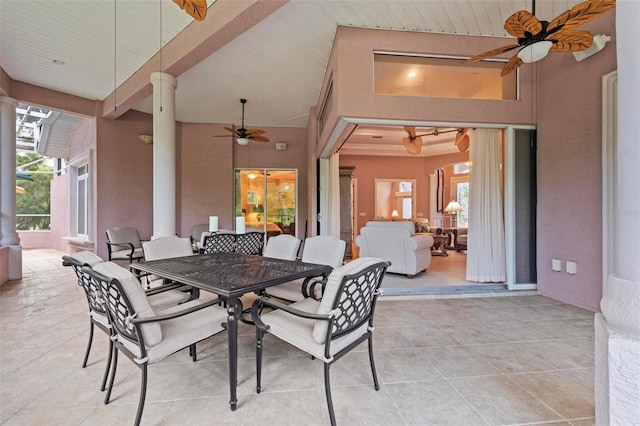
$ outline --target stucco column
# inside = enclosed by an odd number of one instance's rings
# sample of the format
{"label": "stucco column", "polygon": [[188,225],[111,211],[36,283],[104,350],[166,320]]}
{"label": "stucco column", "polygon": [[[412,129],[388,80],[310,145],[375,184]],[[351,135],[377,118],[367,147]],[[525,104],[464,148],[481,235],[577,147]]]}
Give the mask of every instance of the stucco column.
{"label": "stucco column", "polygon": [[20,240],[16,230],[16,194],[15,190],[16,176],[16,109],[18,102],[14,99],[2,95],[0,99],[0,246],[9,248],[8,263],[8,280],[22,279],[22,261]]}
{"label": "stucco column", "polygon": [[603,285],[603,297],[601,301],[601,314],[596,314],[595,323],[596,352],[595,369],[596,421],[597,425],[619,425],[636,424],[640,418],[640,199],[637,195],[640,179],[637,170],[640,159],[640,145],[637,138],[640,133],[640,103],[640,78],[640,35],[637,31],[636,24],[640,18],[640,2],[633,0],[618,0],[616,8],[616,33],[618,72],[617,109],[618,118],[617,122],[618,130],[614,196],[614,211],[604,213],[612,214],[615,240],[614,255],[614,271]]}
{"label": "stucco column", "polygon": [[160,72],[155,72],[150,75],[153,88],[153,234],[152,238],[175,235],[176,209],[176,180],[175,117],[175,92],[177,85],[177,80],[171,75]]}

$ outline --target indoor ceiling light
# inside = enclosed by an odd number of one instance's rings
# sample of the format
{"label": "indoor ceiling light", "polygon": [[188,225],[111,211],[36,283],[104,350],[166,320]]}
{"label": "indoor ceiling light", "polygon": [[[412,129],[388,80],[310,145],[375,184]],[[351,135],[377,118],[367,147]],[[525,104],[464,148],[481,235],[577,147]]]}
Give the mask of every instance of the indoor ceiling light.
{"label": "indoor ceiling light", "polygon": [[553,42],[546,40],[536,42],[528,45],[522,48],[516,55],[525,63],[532,63],[540,60],[547,56],[551,47],[553,46]]}
{"label": "indoor ceiling light", "polygon": [[246,176],[250,179],[254,179],[258,176],[254,173],[252,172],[250,173]]}
{"label": "indoor ceiling light", "polygon": [[249,138],[239,137],[235,139],[239,145],[248,145],[249,141]]}
{"label": "indoor ceiling light", "polygon": [[410,71],[408,74],[409,79],[410,78],[412,78],[416,77],[417,73],[414,71]]}

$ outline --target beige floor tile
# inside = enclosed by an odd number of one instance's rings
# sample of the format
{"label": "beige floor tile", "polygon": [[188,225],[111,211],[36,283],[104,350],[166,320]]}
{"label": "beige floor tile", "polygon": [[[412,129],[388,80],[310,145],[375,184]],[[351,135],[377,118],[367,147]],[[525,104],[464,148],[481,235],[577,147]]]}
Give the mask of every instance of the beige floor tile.
{"label": "beige floor tile", "polygon": [[393,399],[405,424],[410,425],[450,425],[454,426],[465,425],[481,425],[486,424],[478,414],[455,389],[446,380],[432,380],[407,383],[399,383],[386,385],[386,389]]}
{"label": "beige floor tile", "polygon": [[519,373],[541,371],[555,370],[554,366],[545,362],[535,355],[522,350],[520,344],[516,343],[506,343],[504,344],[472,345],[471,348],[475,353],[485,361],[489,363],[499,371],[503,373]]}
{"label": "beige floor tile", "polygon": [[433,365],[424,351],[417,349],[399,349],[393,350],[374,351],[375,360],[378,377],[381,383],[392,383],[440,379],[442,376]]}
{"label": "beige floor tile", "polygon": [[509,378],[515,382],[554,410],[568,420],[579,418],[592,417],[595,415],[593,390],[584,385],[581,380],[573,375],[563,371],[556,372],[545,372],[513,375]]}
{"label": "beige floor tile", "polygon": [[563,420],[559,415],[505,376],[484,377],[457,379],[450,380],[451,385],[456,388],[466,400],[488,424],[502,424],[531,423]]}
{"label": "beige floor tile", "polygon": [[502,373],[474,351],[473,347],[469,346],[438,346],[440,347],[426,348],[425,352],[428,358],[440,374],[447,378],[496,375]]}
{"label": "beige floor tile", "polygon": [[465,324],[442,325],[440,327],[442,331],[453,337],[462,344],[475,344],[498,343],[505,342],[506,339],[479,324],[471,323],[463,323]]}
{"label": "beige floor tile", "polygon": [[[404,424],[396,405],[390,394],[383,387],[377,392],[371,383],[370,385],[342,387],[332,387],[332,396],[337,424],[342,425],[361,425],[365,426],[378,425],[387,425],[391,426]],[[322,407],[326,407],[324,399]],[[324,414],[328,419],[328,412]]]}

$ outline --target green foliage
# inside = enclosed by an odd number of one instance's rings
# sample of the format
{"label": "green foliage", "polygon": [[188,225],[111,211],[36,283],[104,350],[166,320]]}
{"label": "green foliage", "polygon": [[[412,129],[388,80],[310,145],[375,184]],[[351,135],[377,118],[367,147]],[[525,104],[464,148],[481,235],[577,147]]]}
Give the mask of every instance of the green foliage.
{"label": "green foliage", "polygon": [[[50,172],[48,173],[31,173],[31,177],[34,181],[24,180],[17,181],[17,185],[25,189],[26,194],[16,194],[16,214],[28,214],[33,215],[50,214],[50,183],[53,177],[52,172],[54,170],[43,161],[26,167],[25,170],[29,172]],[[46,230],[50,229],[50,216],[23,216],[17,218],[17,230]],[[43,157],[33,153],[27,153],[16,156],[17,166],[30,163]]]}

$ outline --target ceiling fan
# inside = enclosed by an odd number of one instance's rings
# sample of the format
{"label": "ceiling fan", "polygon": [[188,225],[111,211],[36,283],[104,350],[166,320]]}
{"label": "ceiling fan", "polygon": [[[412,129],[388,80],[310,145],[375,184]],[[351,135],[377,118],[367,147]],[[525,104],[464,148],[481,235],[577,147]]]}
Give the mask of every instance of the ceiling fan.
{"label": "ceiling fan", "polygon": [[409,154],[416,155],[420,153],[422,148],[422,136],[438,136],[439,134],[457,132],[455,143],[461,153],[465,151],[469,148],[469,142],[468,129],[464,128],[458,128],[446,130],[440,130],[436,127],[432,132],[428,132],[420,135],[416,135],[415,130],[415,126],[404,126],[404,129],[408,132],[408,137],[403,138],[402,142]]}
{"label": "ceiling fan", "polygon": [[177,5],[196,20],[201,21],[205,19],[207,11],[207,5],[206,0],[172,0]]}
{"label": "ceiling fan", "polygon": [[577,5],[558,16],[551,21],[540,21],[535,15],[535,0],[532,0],[532,13],[525,10],[518,11],[505,20],[504,28],[509,34],[517,38],[518,44],[506,45],[470,58],[465,62],[475,62],[519,48],[518,53],[511,58],[503,68],[501,76],[507,75],[523,64],[537,61],[545,57],[548,52],[573,52],[586,50],[592,45],[593,35],[586,31],[576,30],[576,28],[594,19],[605,12],[615,7],[616,0],[588,0]]}
{"label": "ceiling fan", "polygon": [[[227,131],[231,132],[236,139],[236,142],[240,145],[247,145],[250,140],[254,140],[260,142],[269,142],[270,140],[264,135],[266,131],[259,129],[246,129],[244,126],[244,106],[248,100],[245,99],[239,99],[242,104],[242,123],[240,128],[236,129],[234,125],[234,128],[224,127]],[[230,135],[217,135],[216,137],[227,137]]]}

